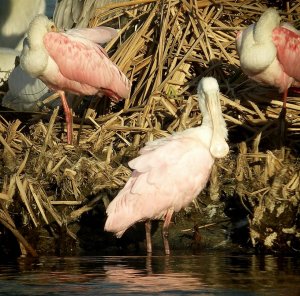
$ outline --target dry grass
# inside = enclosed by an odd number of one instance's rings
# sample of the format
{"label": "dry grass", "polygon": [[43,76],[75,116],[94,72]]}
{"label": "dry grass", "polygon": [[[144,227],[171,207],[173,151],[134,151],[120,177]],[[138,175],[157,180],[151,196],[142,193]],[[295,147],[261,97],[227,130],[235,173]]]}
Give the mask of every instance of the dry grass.
{"label": "dry grass", "polygon": [[[2,188],[0,195],[1,204],[0,221],[13,232],[28,253],[35,256],[36,252],[18,230],[8,209],[21,207],[32,228],[55,222],[59,225],[68,225],[106,197],[105,190],[121,189],[131,173],[126,165],[128,158],[135,156],[138,150],[146,142],[200,124],[201,120],[195,95],[195,86],[203,76],[213,76],[217,78],[221,87],[223,112],[229,128],[231,152],[228,158],[219,162],[212,174],[210,192],[213,201],[219,200],[220,188],[229,196],[237,196],[249,211],[251,238],[254,246],[259,245],[272,249],[288,248],[299,235],[297,221],[300,185],[299,165],[296,152],[299,148],[300,121],[299,117],[300,99],[289,96],[287,107],[286,137],[285,146],[281,145],[278,135],[278,117],[282,106],[281,95],[274,89],[261,86],[250,80],[241,72],[235,45],[236,31],[256,21],[266,8],[266,2],[249,1],[198,1],[172,0],[168,1],[134,0],[105,7],[98,11],[95,18],[90,22],[92,26],[116,24],[120,27],[119,36],[105,46],[111,57],[133,83],[131,96],[123,103],[112,105],[106,100],[93,101],[82,117],[77,106],[72,106],[78,116],[74,121],[74,133],[77,143],[73,146],[66,146],[58,110],[54,110],[49,122],[43,112],[39,115],[43,120],[25,121],[0,119],[0,138],[2,154],[0,184]],[[290,0],[289,5],[282,13],[282,18],[299,26],[300,3]],[[282,220],[280,228],[273,222],[274,218]],[[58,205],[65,205],[63,213],[57,209]],[[76,234],[68,230],[68,234],[76,240]]]}

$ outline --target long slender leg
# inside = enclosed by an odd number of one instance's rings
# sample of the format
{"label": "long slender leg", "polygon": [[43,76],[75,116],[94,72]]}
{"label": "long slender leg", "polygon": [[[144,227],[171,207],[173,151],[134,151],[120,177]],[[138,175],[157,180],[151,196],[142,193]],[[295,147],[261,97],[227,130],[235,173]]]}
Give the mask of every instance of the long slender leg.
{"label": "long slender leg", "polygon": [[145,223],[146,237],[147,253],[152,253],[152,249],[151,232],[151,220],[147,220]]}
{"label": "long slender leg", "polygon": [[283,95],[283,104],[282,109],[281,113],[282,112],[281,116],[285,118],[286,112],[286,107],[287,99],[288,89],[285,89]]}
{"label": "long slender leg", "polygon": [[279,115],[279,145],[280,147],[284,145],[286,137],[286,107],[287,99],[288,89],[285,89],[284,93],[283,94],[283,103],[281,111]]}
{"label": "long slender leg", "polygon": [[65,95],[64,91],[58,91],[59,94],[61,99],[63,108],[64,110],[66,122],[67,128],[67,142],[68,144],[72,144],[72,114],[68,105]]}
{"label": "long slender leg", "polygon": [[173,209],[169,209],[166,214],[162,230],[162,234],[165,251],[165,254],[168,255],[170,254],[170,249],[168,240],[169,232],[169,225],[171,221],[172,216],[174,211]]}

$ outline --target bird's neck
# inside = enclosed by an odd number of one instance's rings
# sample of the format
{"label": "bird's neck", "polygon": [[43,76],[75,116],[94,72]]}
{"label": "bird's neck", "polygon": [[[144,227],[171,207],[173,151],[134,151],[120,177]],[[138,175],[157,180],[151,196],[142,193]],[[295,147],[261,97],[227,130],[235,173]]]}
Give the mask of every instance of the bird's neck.
{"label": "bird's neck", "polygon": [[48,33],[44,30],[39,30],[39,28],[31,28],[28,33],[27,39],[24,43],[24,45],[20,60],[22,69],[24,70],[33,77],[38,77],[42,75],[47,66],[48,62],[48,54],[44,45],[43,39],[45,34]]}
{"label": "bird's neck", "polygon": [[250,26],[245,30],[242,33],[238,38],[237,42],[238,50],[240,57],[241,66],[244,71],[249,75],[254,75],[263,71],[268,67],[269,67],[276,57],[277,52],[272,39],[272,35],[273,29],[266,24],[267,20],[262,20],[264,21]]}
{"label": "bird's neck", "polygon": [[45,35],[48,32],[44,29],[40,29],[39,27],[31,27],[28,33],[28,40],[29,46],[31,50],[45,50],[43,39]]}

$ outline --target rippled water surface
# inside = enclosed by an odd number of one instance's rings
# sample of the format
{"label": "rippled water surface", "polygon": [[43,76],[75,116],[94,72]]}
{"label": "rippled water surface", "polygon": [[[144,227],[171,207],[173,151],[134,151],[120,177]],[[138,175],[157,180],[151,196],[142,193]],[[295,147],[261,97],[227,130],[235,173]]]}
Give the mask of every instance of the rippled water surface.
{"label": "rippled water surface", "polygon": [[205,253],[195,256],[173,256],[133,257],[74,257],[70,258],[44,257],[35,262],[21,259],[13,263],[0,265],[0,295],[154,295],[285,295],[300,295],[299,259],[290,257],[280,258],[272,256],[259,257],[254,255],[232,255],[216,253]]}

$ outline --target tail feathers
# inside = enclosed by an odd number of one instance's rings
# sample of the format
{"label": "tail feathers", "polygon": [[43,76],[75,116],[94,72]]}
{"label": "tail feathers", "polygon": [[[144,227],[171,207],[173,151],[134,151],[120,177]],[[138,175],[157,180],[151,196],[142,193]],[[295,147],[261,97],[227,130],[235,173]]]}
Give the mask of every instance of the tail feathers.
{"label": "tail feathers", "polygon": [[122,217],[119,215],[114,215],[112,216],[108,216],[104,228],[105,231],[114,233],[118,239],[119,238],[120,238],[129,227],[135,223],[136,222],[129,222],[127,218],[126,220],[126,217]]}
{"label": "tail feathers", "polygon": [[125,231],[131,226],[139,220],[139,216],[137,215],[137,211],[134,210],[130,204],[128,205],[126,197],[127,195],[124,196],[122,190],[117,197],[110,203],[107,209],[107,214],[108,216],[104,228],[105,231],[116,233],[115,234],[118,238],[122,236]]}

